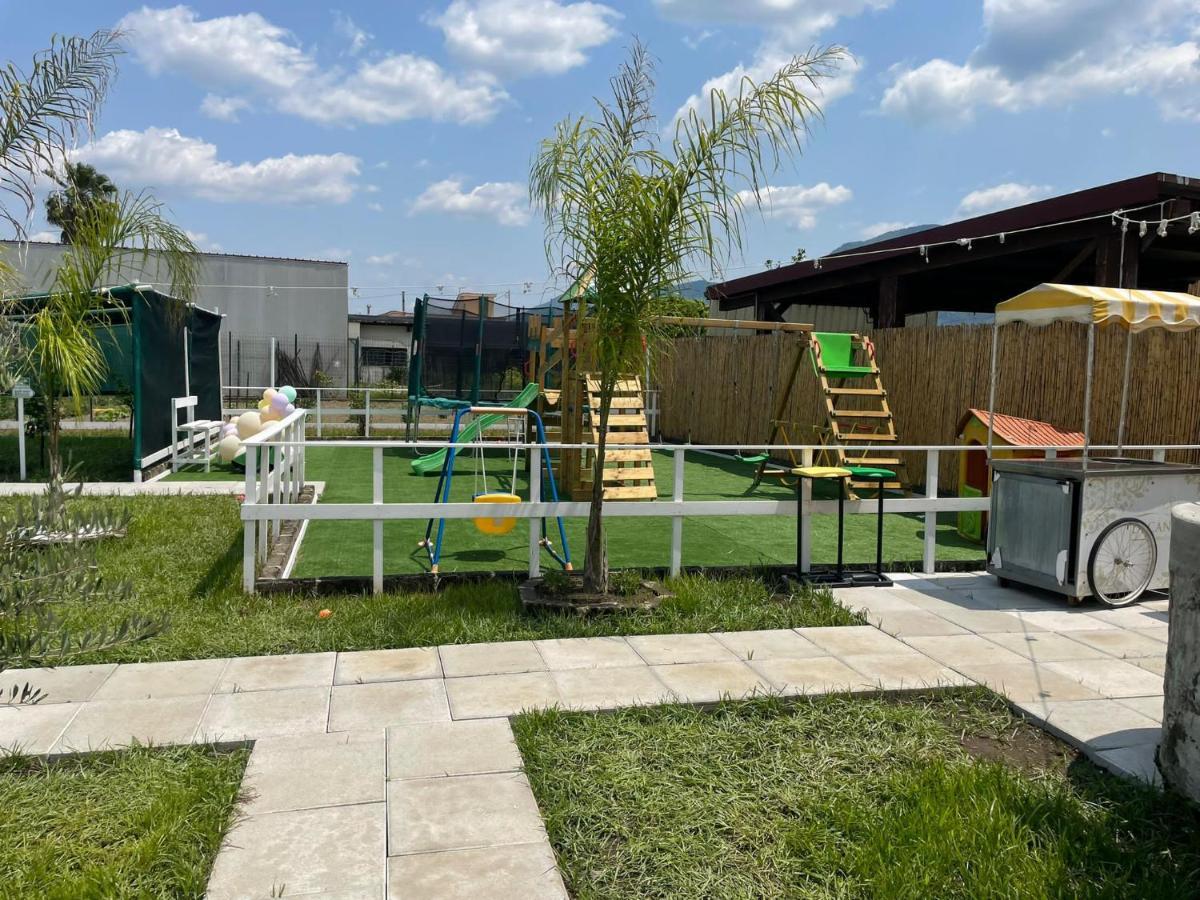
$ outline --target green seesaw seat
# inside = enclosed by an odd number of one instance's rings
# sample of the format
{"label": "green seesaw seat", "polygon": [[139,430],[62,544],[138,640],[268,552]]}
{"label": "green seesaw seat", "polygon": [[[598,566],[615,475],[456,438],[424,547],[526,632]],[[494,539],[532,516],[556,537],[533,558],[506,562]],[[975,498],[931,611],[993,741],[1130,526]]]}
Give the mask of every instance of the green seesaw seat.
{"label": "green seesaw seat", "polygon": [[[830,377],[859,377],[872,374],[874,370],[871,366],[852,365],[853,358],[852,333],[819,333],[813,332],[812,338],[820,348],[820,362],[825,374]],[[813,361],[816,369],[816,358],[814,354]]]}
{"label": "green seesaw seat", "polygon": [[[410,466],[413,473],[419,475],[435,474],[441,471],[447,451],[443,448],[432,453],[412,459]],[[471,421],[459,434],[456,443],[465,444],[472,442],[482,430],[503,420],[504,416],[497,414],[482,416]],[[537,397],[539,390],[537,383],[530,383],[513,399],[503,404],[480,403],[481,406],[502,406],[508,408],[528,408]]]}

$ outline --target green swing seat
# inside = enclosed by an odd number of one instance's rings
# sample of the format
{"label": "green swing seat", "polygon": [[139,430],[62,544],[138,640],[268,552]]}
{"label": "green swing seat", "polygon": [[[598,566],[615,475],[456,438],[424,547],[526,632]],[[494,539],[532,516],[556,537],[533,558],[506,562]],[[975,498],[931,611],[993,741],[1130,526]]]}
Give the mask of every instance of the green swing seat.
{"label": "green swing seat", "polygon": [[[848,333],[823,333],[813,332],[812,338],[820,348],[821,367],[827,377],[860,377],[873,374],[874,370],[872,366],[853,365],[853,335]],[[813,360],[814,369],[816,369],[816,356]]]}

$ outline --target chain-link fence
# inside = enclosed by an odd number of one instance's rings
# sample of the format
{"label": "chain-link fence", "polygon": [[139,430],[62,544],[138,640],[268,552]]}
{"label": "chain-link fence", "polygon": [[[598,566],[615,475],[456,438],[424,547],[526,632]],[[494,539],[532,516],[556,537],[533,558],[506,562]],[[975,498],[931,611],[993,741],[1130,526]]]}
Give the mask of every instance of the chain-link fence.
{"label": "chain-link fence", "polygon": [[222,337],[222,383],[228,386],[245,386],[290,384],[296,387],[346,387],[356,384],[354,347],[351,341],[322,339],[299,335],[283,336],[251,335],[228,333]]}

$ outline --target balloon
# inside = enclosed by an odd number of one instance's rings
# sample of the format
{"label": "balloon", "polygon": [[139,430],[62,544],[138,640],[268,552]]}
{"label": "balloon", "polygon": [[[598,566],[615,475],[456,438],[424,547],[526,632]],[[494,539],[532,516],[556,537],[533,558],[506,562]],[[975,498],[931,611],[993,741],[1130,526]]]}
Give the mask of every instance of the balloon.
{"label": "balloon", "polygon": [[263,391],[262,398],[263,400],[268,402],[274,397],[277,392],[274,388],[267,388]]}
{"label": "balloon", "polygon": [[297,395],[295,388],[289,385],[286,385],[279,389],[279,393],[280,393],[286,396],[289,403],[294,403]]}
{"label": "balloon", "polygon": [[260,418],[263,423],[282,420],[283,416],[282,412],[271,406],[262,412]]}
{"label": "balloon", "polygon": [[227,463],[231,462],[241,446],[241,440],[235,435],[228,435],[223,437],[218,446],[219,457],[222,461]]}
{"label": "balloon", "polygon": [[244,440],[252,436],[262,429],[262,420],[259,414],[254,412],[246,412],[239,416],[237,420],[237,432],[239,437]]}
{"label": "balloon", "polygon": [[224,437],[234,433],[236,436],[237,428],[236,423],[233,421],[228,421],[222,427],[221,436]]}
{"label": "balloon", "polygon": [[284,393],[280,392],[274,395],[270,401],[270,405],[273,410],[281,412],[289,405],[290,401]]}
{"label": "balloon", "polygon": [[284,410],[284,415],[290,415],[295,412],[296,406],[290,402]]}
{"label": "balloon", "polygon": [[263,400],[258,402],[257,409],[261,411],[269,409],[270,405],[269,401]]}

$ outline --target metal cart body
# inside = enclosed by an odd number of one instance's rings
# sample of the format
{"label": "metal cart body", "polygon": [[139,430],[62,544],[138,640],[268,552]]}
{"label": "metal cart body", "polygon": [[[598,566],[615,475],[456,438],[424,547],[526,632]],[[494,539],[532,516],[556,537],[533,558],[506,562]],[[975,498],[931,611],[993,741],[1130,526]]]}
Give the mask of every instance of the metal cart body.
{"label": "metal cart body", "polygon": [[1088,562],[1096,539],[1113,523],[1124,518],[1135,518],[1149,526],[1157,546],[1157,561],[1148,589],[1163,589],[1169,584],[1170,508],[1175,503],[1200,499],[1200,467],[1131,459],[1091,458],[1085,470],[1082,458],[994,461],[987,571],[998,577],[1054,591],[1076,599],[1093,594],[1088,576]]}

